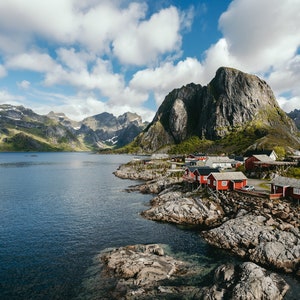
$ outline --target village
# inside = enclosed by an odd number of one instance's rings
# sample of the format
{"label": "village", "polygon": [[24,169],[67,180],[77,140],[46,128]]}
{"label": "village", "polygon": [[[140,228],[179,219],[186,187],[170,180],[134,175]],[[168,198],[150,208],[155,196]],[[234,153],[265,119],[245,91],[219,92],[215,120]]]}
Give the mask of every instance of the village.
{"label": "village", "polygon": [[[211,156],[204,154],[191,154],[185,157],[171,157],[171,172],[183,170],[183,175],[182,179],[187,186],[189,185],[191,190],[206,188],[220,192],[225,191],[236,191],[264,197],[268,197],[271,199],[281,199],[285,198],[299,203],[300,197],[300,179],[283,176],[290,167],[299,167],[300,163],[300,156],[289,156],[286,161],[279,160],[274,150],[268,151],[258,151],[248,152],[248,157]],[[146,164],[150,164],[159,157],[154,155],[151,159],[143,161]]]}

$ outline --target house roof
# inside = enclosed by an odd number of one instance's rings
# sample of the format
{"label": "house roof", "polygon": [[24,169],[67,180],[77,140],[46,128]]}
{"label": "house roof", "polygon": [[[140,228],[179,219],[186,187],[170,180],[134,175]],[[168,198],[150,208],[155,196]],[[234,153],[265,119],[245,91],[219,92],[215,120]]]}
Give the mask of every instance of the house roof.
{"label": "house roof", "polygon": [[253,155],[253,157],[254,157],[260,161],[260,162],[267,163],[272,163],[275,161],[269,157],[270,156],[263,154],[259,154],[261,155]]}
{"label": "house roof", "polygon": [[215,164],[220,164],[218,165],[227,164],[231,164],[235,162],[235,160],[233,159],[231,159],[227,156],[209,156],[206,161],[206,165],[212,167],[214,163]]}
{"label": "house roof", "polygon": [[200,167],[194,166],[188,166],[185,168],[189,170],[189,172],[193,172]]}
{"label": "house roof", "polygon": [[241,172],[225,172],[221,173],[213,172],[210,174],[217,180],[244,180],[248,178]]}
{"label": "house roof", "polygon": [[197,172],[196,171],[201,175],[208,175],[213,172],[220,172],[219,169],[215,168],[203,167],[199,168],[199,167],[193,172]]}
{"label": "house roof", "polygon": [[290,178],[281,176],[277,176],[270,182],[273,184],[277,186],[287,186],[291,187],[300,188],[300,179]]}
{"label": "house roof", "polygon": [[265,155],[270,156],[270,155],[275,153],[276,156],[276,154],[274,150],[250,150],[246,152],[244,156],[249,157],[249,156],[260,155]]}

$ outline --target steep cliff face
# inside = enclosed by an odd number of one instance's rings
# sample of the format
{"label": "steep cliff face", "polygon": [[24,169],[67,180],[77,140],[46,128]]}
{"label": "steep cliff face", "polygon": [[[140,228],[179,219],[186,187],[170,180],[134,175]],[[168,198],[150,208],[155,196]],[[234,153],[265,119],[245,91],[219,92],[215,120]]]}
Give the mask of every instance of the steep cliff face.
{"label": "steep cliff face", "polygon": [[[172,91],[165,99],[147,130],[140,136],[138,140],[144,151],[156,151],[168,144],[177,144],[192,136],[197,136],[202,139],[217,141],[221,141],[229,136],[234,134],[236,138],[243,135],[252,135],[248,142],[247,147],[266,147],[268,143],[276,143],[276,134],[278,143],[280,144],[279,136],[283,137],[286,144],[288,140],[291,146],[298,147],[300,142],[296,126],[279,107],[272,91],[266,82],[256,76],[244,73],[236,69],[221,67],[211,82],[206,86],[191,84]],[[255,139],[255,144],[251,144]],[[161,139],[157,138],[159,134]]]}

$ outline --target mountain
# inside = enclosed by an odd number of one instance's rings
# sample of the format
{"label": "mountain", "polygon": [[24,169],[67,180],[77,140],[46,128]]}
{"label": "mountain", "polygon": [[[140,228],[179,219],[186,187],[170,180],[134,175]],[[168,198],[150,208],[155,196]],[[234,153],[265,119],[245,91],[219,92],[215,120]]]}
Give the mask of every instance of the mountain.
{"label": "mountain", "polygon": [[87,118],[80,122],[74,121],[68,118],[65,114],[51,112],[45,116],[37,114],[30,109],[20,106],[16,106],[5,104],[0,106],[0,151],[78,151],[97,150],[123,146],[133,140],[145,127],[148,123],[143,123],[141,117],[136,114],[130,113],[126,113],[118,117],[108,113],[104,113]]}
{"label": "mountain", "polygon": [[81,122],[81,126],[77,133],[81,136],[86,144],[92,147],[105,148],[113,146],[118,147],[124,146],[129,143],[146,127],[147,123],[143,123],[141,117],[137,114],[128,112],[118,117],[114,117],[116,116],[106,112],[93,116],[89,117],[85,119]]}
{"label": "mountain", "polygon": [[16,106],[5,104],[0,106],[0,151],[74,151],[87,150],[87,148],[77,137],[73,132],[63,125],[47,116],[42,116],[23,106]]}
{"label": "mountain", "polygon": [[296,109],[295,110],[290,112],[289,114],[288,112],[288,116],[293,120],[294,120],[295,123],[298,129],[300,130],[300,110]]}
{"label": "mountain", "polygon": [[294,123],[279,106],[271,89],[265,81],[257,77],[232,68],[222,67],[217,70],[215,76],[207,86],[192,83],[174,90],[167,95],[158,110],[153,120],[142,134],[137,137],[130,147],[136,151],[149,152],[161,151],[182,152],[186,145],[194,146],[195,151],[243,153],[246,149],[267,149],[276,146],[283,146],[288,150],[299,149],[300,143],[299,132]]}

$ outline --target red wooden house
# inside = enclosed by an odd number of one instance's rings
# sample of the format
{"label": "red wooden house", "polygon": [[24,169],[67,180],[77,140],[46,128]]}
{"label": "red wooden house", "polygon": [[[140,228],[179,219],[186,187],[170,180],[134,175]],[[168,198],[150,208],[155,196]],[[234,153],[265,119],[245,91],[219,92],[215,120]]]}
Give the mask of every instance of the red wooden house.
{"label": "red wooden house", "polygon": [[184,180],[187,181],[191,182],[195,182],[195,176],[194,171],[199,167],[189,166],[187,167],[186,167],[183,177]]}
{"label": "red wooden house", "polygon": [[219,171],[220,170],[216,168],[202,167],[198,167],[194,172],[195,177],[195,181],[198,183],[202,185],[206,185],[207,183],[207,179],[209,174],[213,172],[218,173]]}
{"label": "red wooden house", "polygon": [[255,169],[257,167],[258,163],[262,166],[264,167],[274,164],[274,160],[268,156],[264,154],[262,155],[253,155],[249,157],[245,160],[245,168],[247,171]]}
{"label": "red wooden house", "polygon": [[298,179],[291,178],[279,176],[276,176],[271,183],[271,194],[281,194],[283,198],[284,197],[289,197],[295,199],[300,199],[300,180]]}
{"label": "red wooden house", "polygon": [[211,172],[207,179],[207,186],[215,190],[236,190],[240,189],[246,185],[247,185],[247,177],[241,172],[222,172],[224,173]]}

